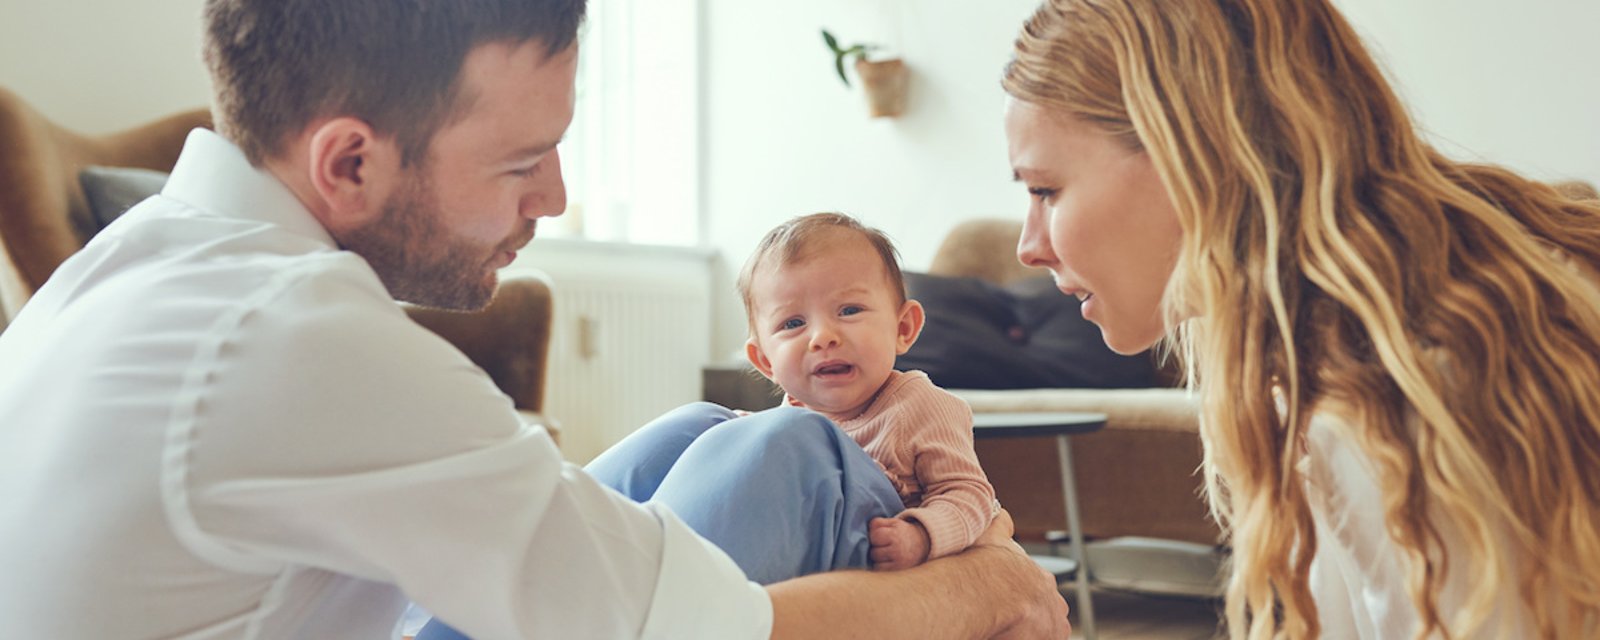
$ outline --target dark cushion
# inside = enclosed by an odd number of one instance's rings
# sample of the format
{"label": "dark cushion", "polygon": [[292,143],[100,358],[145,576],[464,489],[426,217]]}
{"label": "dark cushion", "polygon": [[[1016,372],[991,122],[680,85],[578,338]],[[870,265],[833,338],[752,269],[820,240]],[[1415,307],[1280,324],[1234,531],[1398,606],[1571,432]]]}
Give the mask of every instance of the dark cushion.
{"label": "dark cushion", "polygon": [[1019,281],[1006,287],[1014,296],[1018,316],[1027,336],[1028,352],[1049,370],[1050,386],[1071,386],[1101,388],[1137,388],[1157,385],[1154,362],[1149,352],[1128,356],[1117,354],[1107,347],[1099,327],[1082,317],[1079,300],[1058,291],[1052,278],[1047,276]]}
{"label": "dark cushion", "polygon": [[1156,383],[1151,359],[1146,355],[1120,356],[1105,346],[1098,327],[1080,317],[1078,300],[1060,293],[1049,277],[1033,278],[1003,288],[975,278],[953,278],[914,272],[905,273],[908,295],[922,303],[928,317],[918,342],[896,361],[898,370],[923,370],[940,387],[977,389],[1149,387]]}
{"label": "dark cushion", "polygon": [[102,229],[135,204],[159,192],[163,187],[168,177],[167,173],[140,168],[89,166],[80,171],[79,179],[89,205],[91,217],[97,226],[96,231]]}

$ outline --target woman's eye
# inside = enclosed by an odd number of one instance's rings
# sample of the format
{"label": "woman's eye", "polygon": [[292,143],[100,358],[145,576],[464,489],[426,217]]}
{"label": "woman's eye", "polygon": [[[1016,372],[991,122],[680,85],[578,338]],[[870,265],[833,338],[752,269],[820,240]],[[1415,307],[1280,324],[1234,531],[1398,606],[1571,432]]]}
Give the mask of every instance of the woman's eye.
{"label": "woman's eye", "polygon": [[538,162],[528,167],[511,171],[510,174],[518,178],[529,178],[536,174],[542,165],[542,162]]}
{"label": "woman's eye", "polygon": [[779,327],[783,330],[790,330],[798,328],[805,325],[804,320],[797,318],[792,318],[783,322]]}
{"label": "woman's eye", "polygon": [[1029,187],[1028,192],[1032,198],[1039,200],[1042,203],[1047,202],[1057,196],[1058,190],[1053,188],[1037,187]]}

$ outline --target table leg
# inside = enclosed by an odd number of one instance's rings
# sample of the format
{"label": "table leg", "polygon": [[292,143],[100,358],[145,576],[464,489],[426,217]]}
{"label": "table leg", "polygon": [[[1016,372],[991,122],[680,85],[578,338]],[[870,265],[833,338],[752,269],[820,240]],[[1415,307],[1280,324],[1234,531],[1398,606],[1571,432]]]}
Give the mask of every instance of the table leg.
{"label": "table leg", "polygon": [[1076,608],[1079,614],[1083,637],[1092,640],[1096,639],[1095,621],[1088,577],[1088,568],[1078,507],[1076,485],[1073,470],[1069,436],[1063,435],[1057,437],[1058,449],[1066,513],[1069,531],[1071,553],[1078,566],[1074,576],[1077,598]]}

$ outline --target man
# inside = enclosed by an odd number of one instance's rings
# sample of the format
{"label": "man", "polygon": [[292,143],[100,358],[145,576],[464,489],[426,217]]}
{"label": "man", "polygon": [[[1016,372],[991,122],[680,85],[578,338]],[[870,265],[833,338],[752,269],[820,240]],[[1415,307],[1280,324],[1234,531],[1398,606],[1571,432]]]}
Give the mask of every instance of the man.
{"label": "man", "polygon": [[566,204],[556,146],[571,119],[581,0],[409,2],[373,0],[209,0],[205,56],[213,77],[218,133],[193,132],[164,191],[127,213],[60,268],[0,339],[0,488],[0,615],[9,636],[35,638],[370,638],[391,636],[408,597],[477,638],[708,638],[837,637],[841,628],[878,636],[1061,636],[1066,608],[1051,584],[1009,541],[1005,517],[972,552],[910,572],[822,574],[762,588],[662,507],[634,504],[564,463],[543,430],[521,426],[508,400],[462,354],[408,320],[392,299],[456,309],[481,308],[496,289],[495,275],[533,235],[536,219],[560,214]]}

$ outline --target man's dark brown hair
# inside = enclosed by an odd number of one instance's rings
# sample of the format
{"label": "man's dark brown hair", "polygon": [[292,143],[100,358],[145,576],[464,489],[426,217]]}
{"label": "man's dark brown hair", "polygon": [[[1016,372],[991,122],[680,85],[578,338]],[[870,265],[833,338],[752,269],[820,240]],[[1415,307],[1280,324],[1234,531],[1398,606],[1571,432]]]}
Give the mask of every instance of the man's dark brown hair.
{"label": "man's dark brown hair", "polygon": [[213,79],[217,130],[240,147],[255,165],[280,151],[286,139],[317,118],[347,116],[365,120],[377,134],[396,136],[405,166],[423,161],[433,134],[470,106],[473,96],[463,95],[459,73],[468,52],[488,43],[543,43],[548,56],[563,52],[575,42],[587,0],[207,0],[204,57]]}

